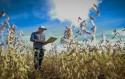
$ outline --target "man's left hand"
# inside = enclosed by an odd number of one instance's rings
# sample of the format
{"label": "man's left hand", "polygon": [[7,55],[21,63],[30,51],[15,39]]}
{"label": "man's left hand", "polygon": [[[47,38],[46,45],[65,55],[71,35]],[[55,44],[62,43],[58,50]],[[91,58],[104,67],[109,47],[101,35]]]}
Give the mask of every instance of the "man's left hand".
{"label": "man's left hand", "polygon": [[46,41],[44,44],[47,45],[45,44],[51,43]]}

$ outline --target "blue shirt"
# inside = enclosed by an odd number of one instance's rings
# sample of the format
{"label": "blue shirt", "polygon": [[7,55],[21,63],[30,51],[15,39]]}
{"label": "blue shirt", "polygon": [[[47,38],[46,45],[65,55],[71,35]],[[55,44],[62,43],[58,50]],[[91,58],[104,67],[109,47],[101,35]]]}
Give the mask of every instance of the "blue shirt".
{"label": "blue shirt", "polygon": [[30,41],[33,42],[33,47],[36,48],[42,49],[44,45],[42,42],[36,42],[39,41],[45,41],[45,35],[42,33],[36,32],[34,32],[31,34]]}

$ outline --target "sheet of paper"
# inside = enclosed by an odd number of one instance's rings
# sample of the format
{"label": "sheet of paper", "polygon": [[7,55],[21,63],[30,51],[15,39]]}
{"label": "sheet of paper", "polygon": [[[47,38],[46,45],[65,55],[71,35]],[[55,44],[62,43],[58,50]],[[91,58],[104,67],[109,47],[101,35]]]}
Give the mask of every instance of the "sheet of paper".
{"label": "sheet of paper", "polygon": [[52,43],[56,40],[58,39],[54,37],[51,37],[46,41]]}

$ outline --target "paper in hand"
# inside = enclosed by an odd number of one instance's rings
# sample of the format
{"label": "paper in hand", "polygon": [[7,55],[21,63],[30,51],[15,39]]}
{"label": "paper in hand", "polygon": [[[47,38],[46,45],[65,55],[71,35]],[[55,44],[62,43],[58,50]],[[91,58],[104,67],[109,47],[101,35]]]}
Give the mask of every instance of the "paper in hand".
{"label": "paper in hand", "polygon": [[52,43],[58,38],[52,37],[51,37],[46,41]]}

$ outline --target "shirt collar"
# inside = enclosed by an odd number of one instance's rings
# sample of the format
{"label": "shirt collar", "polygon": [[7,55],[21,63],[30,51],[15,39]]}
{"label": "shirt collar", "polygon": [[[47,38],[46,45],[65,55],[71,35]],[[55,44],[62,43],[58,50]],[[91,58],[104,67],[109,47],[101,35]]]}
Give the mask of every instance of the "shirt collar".
{"label": "shirt collar", "polygon": [[43,34],[43,32],[41,33],[37,31],[37,34]]}

